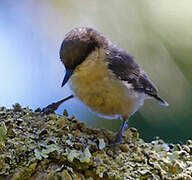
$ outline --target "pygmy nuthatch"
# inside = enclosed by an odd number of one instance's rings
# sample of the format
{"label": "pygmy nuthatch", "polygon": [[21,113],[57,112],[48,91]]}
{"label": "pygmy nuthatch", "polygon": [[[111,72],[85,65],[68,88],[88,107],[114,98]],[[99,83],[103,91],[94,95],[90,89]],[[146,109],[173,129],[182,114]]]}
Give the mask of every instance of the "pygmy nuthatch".
{"label": "pygmy nuthatch", "polygon": [[84,27],[82,28],[76,28],[67,33],[62,43],[60,51],[60,57],[66,69],[66,73],[62,85],[63,86],[70,80],[70,85],[76,96],[94,111],[101,115],[112,118],[117,118],[118,115],[122,118],[123,122],[119,131],[113,143],[117,144],[121,142],[122,137],[128,118],[136,112],[143,104],[145,99],[152,98],[158,101],[162,105],[166,106],[169,104],[158,96],[157,89],[149,79],[147,75],[134,60],[132,56],[125,51],[114,44],[98,32],[91,28]]}

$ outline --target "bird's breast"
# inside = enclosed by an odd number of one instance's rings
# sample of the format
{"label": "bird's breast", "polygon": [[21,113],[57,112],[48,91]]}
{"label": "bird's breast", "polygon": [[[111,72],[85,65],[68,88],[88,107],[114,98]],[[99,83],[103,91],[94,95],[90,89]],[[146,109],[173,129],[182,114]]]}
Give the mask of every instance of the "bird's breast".
{"label": "bird's breast", "polygon": [[77,67],[72,76],[70,81],[71,87],[77,97],[93,110],[103,115],[111,117],[117,115],[129,115],[135,112],[138,108],[139,104],[142,99],[138,98],[138,94],[133,93],[133,90],[129,87],[116,78],[114,74],[108,69],[104,51],[97,49],[88,56],[84,62]]}

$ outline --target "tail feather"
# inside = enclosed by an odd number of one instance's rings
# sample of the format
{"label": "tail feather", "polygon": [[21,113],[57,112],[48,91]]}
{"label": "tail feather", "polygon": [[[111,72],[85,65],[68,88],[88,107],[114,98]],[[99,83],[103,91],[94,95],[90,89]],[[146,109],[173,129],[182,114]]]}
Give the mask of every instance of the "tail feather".
{"label": "tail feather", "polygon": [[156,96],[152,96],[159,102],[157,103],[163,106],[167,106],[166,107],[170,105],[167,103],[167,102],[157,95],[154,95]]}

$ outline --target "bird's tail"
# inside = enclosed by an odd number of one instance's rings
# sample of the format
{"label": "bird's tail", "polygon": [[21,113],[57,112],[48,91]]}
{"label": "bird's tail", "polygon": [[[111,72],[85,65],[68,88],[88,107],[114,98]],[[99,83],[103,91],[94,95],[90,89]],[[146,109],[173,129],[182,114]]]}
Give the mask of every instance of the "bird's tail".
{"label": "bird's tail", "polygon": [[163,106],[167,106],[166,107],[170,105],[167,103],[167,102],[157,95],[152,96],[159,102],[157,103]]}

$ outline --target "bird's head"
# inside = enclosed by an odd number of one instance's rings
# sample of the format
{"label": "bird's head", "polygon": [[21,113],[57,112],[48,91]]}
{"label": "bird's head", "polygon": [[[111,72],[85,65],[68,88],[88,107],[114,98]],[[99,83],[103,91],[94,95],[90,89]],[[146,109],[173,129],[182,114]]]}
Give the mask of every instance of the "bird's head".
{"label": "bird's head", "polygon": [[67,33],[62,43],[60,51],[60,58],[63,63],[64,64],[66,69],[66,72],[62,85],[63,87],[69,79],[73,73],[76,67],[82,63],[95,48],[100,48],[103,44],[104,46],[105,42],[104,38],[101,34],[94,30],[90,28],[76,28]]}

